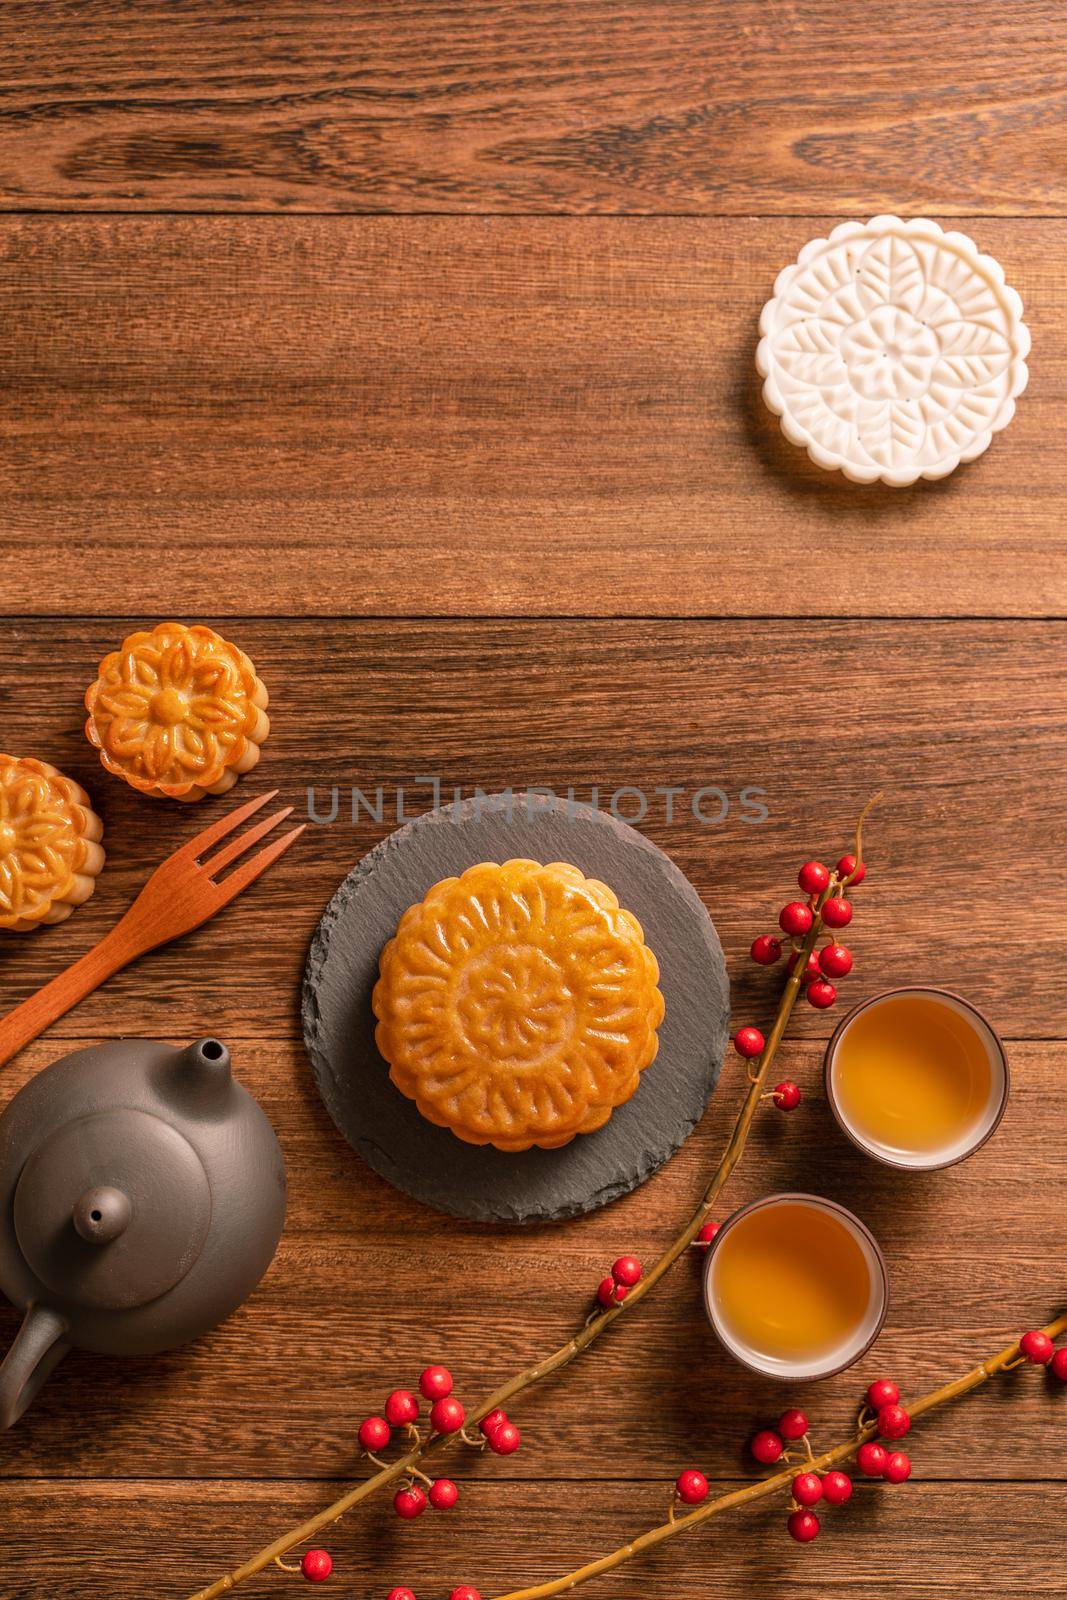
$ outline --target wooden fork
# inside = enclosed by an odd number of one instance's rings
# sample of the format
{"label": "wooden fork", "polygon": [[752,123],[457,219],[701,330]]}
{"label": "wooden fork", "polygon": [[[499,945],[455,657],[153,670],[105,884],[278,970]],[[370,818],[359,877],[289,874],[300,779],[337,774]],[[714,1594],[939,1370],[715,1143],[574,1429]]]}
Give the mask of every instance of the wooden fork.
{"label": "wooden fork", "polygon": [[124,916],[91,950],[0,1020],[0,1066],[113,974],[148,951],[187,933],[212,917],[253,882],[296,840],[307,824],[297,826],[243,863],[219,883],[213,877],[290,815],[291,805],[260,821],[202,862],[197,859],[251,816],[279,792],[275,790],[259,796],[218,820],[168,857],[156,869]]}

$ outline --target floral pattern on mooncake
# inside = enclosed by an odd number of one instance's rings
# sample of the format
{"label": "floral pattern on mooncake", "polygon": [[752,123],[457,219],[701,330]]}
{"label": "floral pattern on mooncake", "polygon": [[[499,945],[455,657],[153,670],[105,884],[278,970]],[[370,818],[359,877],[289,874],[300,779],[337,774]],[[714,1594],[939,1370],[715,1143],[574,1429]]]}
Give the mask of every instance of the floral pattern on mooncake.
{"label": "floral pattern on mooncake", "polygon": [[373,998],[378,1049],[389,1064],[391,1079],[427,1119],[473,1144],[490,1144],[503,1151],[558,1147],[599,1127],[636,1091],[641,1074],[655,1058],[664,1007],[657,964],[635,916],[621,908],[612,890],[568,864],[515,859],[501,864],[482,863],[435,885],[420,903],[407,909],[382,955]]}
{"label": "floral pattern on mooncake", "polygon": [[101,662],[97,679],[86,694],[87,736],[99,750],[104,767],[146,795],[192,801],[227,790],[259,761],[260,749],[269,732],[267,691],[248,656],[207,627],[166,622],[149,631],[135,632]]}
{"label": "floral pattern on mooncake", "polygon": [[62,921],[94,892],[96,878],[104,864],[103,829],[85,791],[51,765],[32,758],[19,758],[0,754],[0,929],[22,932]]}

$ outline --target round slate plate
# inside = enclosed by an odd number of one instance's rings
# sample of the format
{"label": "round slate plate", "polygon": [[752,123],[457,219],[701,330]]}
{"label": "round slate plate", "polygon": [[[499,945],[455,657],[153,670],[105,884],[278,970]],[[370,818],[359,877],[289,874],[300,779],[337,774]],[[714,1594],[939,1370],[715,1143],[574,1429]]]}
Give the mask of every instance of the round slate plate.
{"label": "round slate plate", "polygon": [[[539,795],[479,797],[423,815],[386,838],[358,863],[336,892],[313,938],[305,975],[303,1013],[305,1041],[320,1092],[341,1134],[378,1174],[432,1207],[474,1220],[518,1223],[562,1219],[594,1209],[631,1190],[654,1173],[680,1146],[700,1118],[720,1072],[727,1034],[729,991],[721,946],[710,918],[693,887],[662,851],[632,828],[599,811]],[[604,1127],[559,1149],[506,1153],[470,1145],[426,1120],[394,1086],[375,1044],[371,998],[381,952],[407,906],[419,901],[433,884],[479,862],[513,858],[573,862],[584,874],[605,881],[640,922],[660,965],[666,1008],[658,1054],[631,1100],[615,1111]]]}

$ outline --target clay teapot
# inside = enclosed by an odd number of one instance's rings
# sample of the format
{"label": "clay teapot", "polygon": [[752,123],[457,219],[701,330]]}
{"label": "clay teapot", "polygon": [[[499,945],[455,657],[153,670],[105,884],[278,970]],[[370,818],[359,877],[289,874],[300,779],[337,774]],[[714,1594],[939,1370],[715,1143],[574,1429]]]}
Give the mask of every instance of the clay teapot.
{"label": "clay teapot", "polygon": [[172,1348],[210,1331],[248,1297],[270,1265],[283,1229],[286,1178],[280,1147],[262,1109],[231,1075],[229,1051],[210,1037],[182,1049],[151,1041],[121,1040],[76,1051],[39,1073],[15,1096],[0,1119],[0,1288],[26,1315],[0,1371],[0,1429],[17,1421],[67,1350],[73,1347],[114,1355],[152,1354]]}

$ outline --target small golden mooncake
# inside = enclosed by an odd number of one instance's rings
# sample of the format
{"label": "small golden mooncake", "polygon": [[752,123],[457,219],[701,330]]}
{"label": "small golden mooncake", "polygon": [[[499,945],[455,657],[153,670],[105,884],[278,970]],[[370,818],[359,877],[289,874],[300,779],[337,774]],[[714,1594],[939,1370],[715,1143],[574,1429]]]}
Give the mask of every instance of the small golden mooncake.
{"label": "small golden mooncake", "polygon": [[389,1065],[391,1079],[427,1119],[473,1144],[489,1144],[507,1152],[558,1147],[601,1126],[637,1089],[641,1073],[655,1058],[665,1005],[658,987],[659,969],[639,924],[604,883],[587,878],[573,865],[518,859],[481,864],[435,885],[420,903],[407,909],[382,955],[373,998],[378,1048]]}
{"label": "small golden mooncake", "polygon": [[207,627],[167,622],[126,637],[120,649],[106,656],[84,700],[89,713],[85,731],[106,769],[146,795],[190,802],[225,792],[256,765],[269,730],[267,691],[248,656]]}
{"label": "small golden mooncake", "polygon": [[0,929],[25,933],[42,925],[59,923],[91,896],[105,857],[100,843],[104,830],[83,789],[52,766],[33,758],[18,758],[0,754]]}

